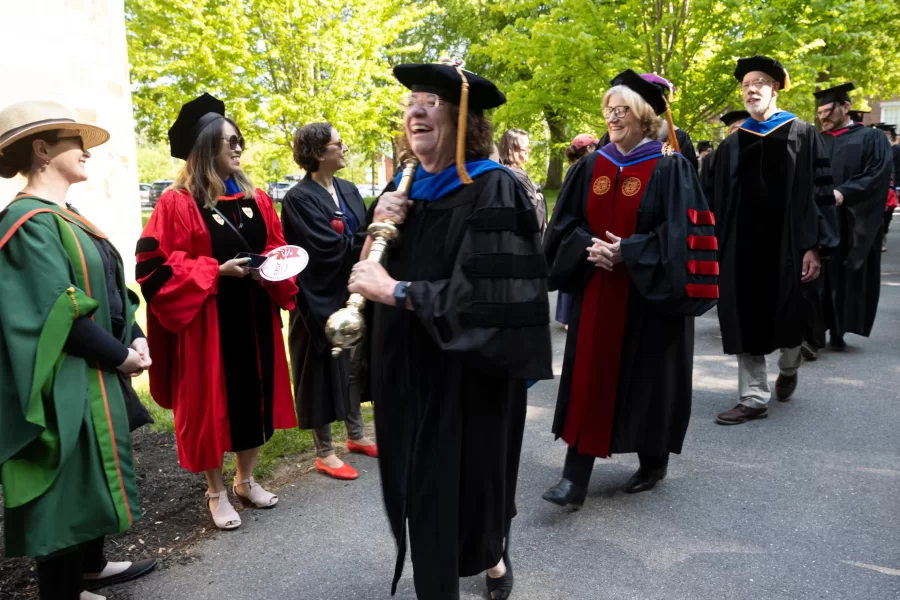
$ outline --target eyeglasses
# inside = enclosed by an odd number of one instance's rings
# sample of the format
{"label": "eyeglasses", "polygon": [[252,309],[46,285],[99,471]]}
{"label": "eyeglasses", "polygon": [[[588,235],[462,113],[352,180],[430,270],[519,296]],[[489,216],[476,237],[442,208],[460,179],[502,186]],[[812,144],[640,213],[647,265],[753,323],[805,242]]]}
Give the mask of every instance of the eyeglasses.
{"label": "eyeglasses", "polygon": [[245,139],[241,136],[236,135],[232,135],[229,137],[223,137],[222,139],[226,140],[231,150],[236,150],[239,146],[242,150],[246,148],[245,143]]}
{"label": "eyeglasses", "polygon": [[344,152],[349,151],[349,146],[341,140],[342,141],[332,142],[325,144],[325,147],[332,146],[338,147],[342,149]]}
{"label": "eyeglasses", "polygon": [[[839,107],[842,106],[842,103],[835,102],[818,108],[816,112],[817,120],[822,121],[832,116]],[[840,113],[837,114],[840,116]]]}
{"label": "eyeglasses", "polygon": [[77,140],[82,151],[85,150],[83,138],[80,136],[68,136],[64,137],[58,137],[57,139],[58,141],[71,140]]}
{"label": "eyeglasses", "polygon": [[623,119],[629,113],[630,107],[622,105],[624,106],[609,107],[609,106],[603,108],[602,111],[604,118],[609,119],[613,116],[617,119]]}
{"label": "eyeglasses", "polygon": [[775,82],[773,80],[760,78],[760,79],[755,80],[741,83],[741,90],[746,91],[751,88],[760,89],[769,86],[773,86]]}
{"label": "eyeglasses", "polygon": [[398,103],[401,109],[406,110],[417,107],[428,108],[438,108],[441,104],[441,100],[439,96],[435,94],[427,94],[419,96],[411,95]]}

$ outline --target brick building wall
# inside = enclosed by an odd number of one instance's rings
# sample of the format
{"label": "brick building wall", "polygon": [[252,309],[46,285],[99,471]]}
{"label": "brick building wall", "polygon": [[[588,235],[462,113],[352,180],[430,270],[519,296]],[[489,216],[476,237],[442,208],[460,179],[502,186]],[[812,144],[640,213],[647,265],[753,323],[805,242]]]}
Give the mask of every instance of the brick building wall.
{"label": "brick building wall", "polygon": [[894,94],[890,99],[874,100],[869,100],[868,103],[871,108],[871,113],[867,114],[864,123],[869,124],[884,122],[897,125],[900,130],[900,96]]}
{"label": "brick building wall", "polygon": [[[133,279],[135,242],[140,233],[140,202],[137,177],[135,141],[124,18],[124,0],[0,0],[0,36],[4,41],[4,51],[0,53],[0,108],[27,99],[51,100],[62,103],[75,113],[77,119],[103,127],[111,133],[110,142],[91,150],[92,157],[87,164],[89,180],[70,188],[68,200],[110,237],[124,259],[129,280]],[[12,180],[0,179],[0,207],[5,206],[24,185],[24,180],[17,178]]]}

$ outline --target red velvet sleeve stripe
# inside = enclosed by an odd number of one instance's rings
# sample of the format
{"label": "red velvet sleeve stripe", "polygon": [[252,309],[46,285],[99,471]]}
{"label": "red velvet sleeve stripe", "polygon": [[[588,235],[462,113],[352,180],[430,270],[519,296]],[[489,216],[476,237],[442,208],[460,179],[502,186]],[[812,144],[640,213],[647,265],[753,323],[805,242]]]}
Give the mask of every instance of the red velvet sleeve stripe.
{"label": "red velvet sleeve stripe", "polygon": [[697,275],[711,275],[715,276],[719,275],[719,264],[715,261],[707,261],[689,260],[687,266],[689,273]]}
{"label": "red velvet sleeve stripe", "polygon": [[717,238],[714,236],[702,236],[688,235],[688,245],[691,250],[718,250]]}
{"label": "red velvet sleeve stripe", "polygon": [[693,209],[688,209],[687,213],[691,222],[697,225],[715,225],[715,219],[714,215],[711,211],[705,210],[700,211]]}
{"label": "red velvet sleeve stripe", "polygon": [[719,295],[719,290],[717,285],[709,284],[686,284],[686,293],[688,297],[693,298],[718,299]]}

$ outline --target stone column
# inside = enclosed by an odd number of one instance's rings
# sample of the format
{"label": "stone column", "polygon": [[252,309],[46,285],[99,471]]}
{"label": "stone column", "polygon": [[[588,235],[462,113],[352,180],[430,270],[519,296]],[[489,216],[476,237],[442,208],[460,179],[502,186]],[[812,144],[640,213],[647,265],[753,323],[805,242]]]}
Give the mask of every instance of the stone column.
{"label": "stone column", "polygon": [[[69,202],[110,237],[125,261],[126,276],[130,282],[134,280],[134,249],[141,227],[134,126],[130,88],[124,14],[124,0],[28,0],[3,2],[0,34],[5,50],[0,53],[0,108],[29,98],[51,100],[62,103],[75,113],[77,119],[103,127],[111,133],[110,142],[91,150],[92,158],[87,162],[88,181],[70,188]],[[24,185],[22,177],[11,180],[0,179],[0,207],[5,206]]]}

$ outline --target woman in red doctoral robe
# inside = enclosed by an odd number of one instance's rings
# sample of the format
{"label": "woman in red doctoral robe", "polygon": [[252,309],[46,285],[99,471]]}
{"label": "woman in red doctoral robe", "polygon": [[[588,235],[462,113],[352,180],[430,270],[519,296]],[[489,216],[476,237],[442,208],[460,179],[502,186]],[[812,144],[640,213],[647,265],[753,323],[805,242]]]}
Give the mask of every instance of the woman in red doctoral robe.
{"label": "woman in red doctoral robe", "polygon": [[641,466],[625,487],[628,493],[650,490],[665,475],[670,452],[680,453],[690,417],[694,326],[694,318],[710,309],[718,298],[716,248],[713,217],[704,198],[695,168],[679,152],[655,139],[668,105],[659,88],[629,69],[615,78],[603,101],[611,143],[581,159],[569,172],[543,245],[551,268],[549,286],[575,296],[565,352],[553,431],[569,445],[562,480],[543,495],[544,499],[560,505],[583,505],[595,457],[637,452]]}
{"label": "woman in red doctoral robe", "polygon": [[205,472],[209,486],[207,498],[216,525],[223,529],[235,529],[242,522],[230,503],[222,478],[223,452],[237,452],[237,470],[233,491],[243,503],[261,508],[273,507],[278,498],[255,483],[252,476],[259,449],[276,430],[296,427],[279,308],[292,309],[297,288],[292,279],[278,283],[264,282],[246,266],[248,258],[235,258],[240,252],[263,254],[285,244],[279,219],[268,196],[254,187],[239,168],[244,141],[235,123],[224,117],[224,103],[206,94],[182,107],[179,117],[168,133],[173,156],[187,161],[175,184],[162,195],[137,245],[137,277],[147,303],[148,339],[156,360],[150,371],[151,395],[160,406],[173,409],[180,464],[191,472]]}

